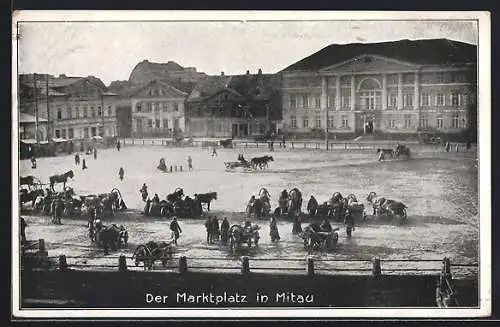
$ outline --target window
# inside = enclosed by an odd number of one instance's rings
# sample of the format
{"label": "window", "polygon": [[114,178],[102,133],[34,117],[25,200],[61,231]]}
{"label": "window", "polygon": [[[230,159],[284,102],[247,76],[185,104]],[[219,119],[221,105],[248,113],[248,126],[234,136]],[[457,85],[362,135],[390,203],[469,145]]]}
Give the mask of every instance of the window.
{"label": "window", "polygon": [[467,122],[465,118],[462,118],[461,122],[460,123],[461,128],[467,128]]}
{"label": "window", "polygon": [[163,119],[163,128],[166,129],[168,128],[168,120],[167,119]]}
{"label": "window", "polygon": [[391,107],[397,107],[397,95],[395,94],[390,94],[388,98],[388,106]]}
{"label": "window", "polygon": [[83,109],[83,116],[84,118],[88,117],[88,109],[86,105]]}
{"label": "window", "polygon": [[83,130],[84,138],[89,138],[89,130],[88,128],[84,128]]}
{"label": "window", "polygon": [[468,94],[462,94],[461,97],[461,105],[463,106],[467,106],[469,103],[469,99]]}
{"label": "window", "polygon": [[424,117],[420,119],[420,127],[424,128],[428,128],[428,119],[425,117]]}
{"label": "window", "polygon": [[331,94],[327,95],[327,104],[328,108],[334,108],[335,106],[335,96],[334,94]]}
{"label": "window", "polygon": [[112,116],[112,108],[110,104],[108,107],[108,116]]}
{"label": "window", "polygon": [[316,108],[320,108],[321,106],[321,97],[319,96],[315,96],[314,99],[314,107]]}
{"label": "window", "polygon": [[443,128],[443,119],[442,117],[438,117],[436,123],[436,127],[439,128]]}
{"label": "window", "polygon": [[303,128],[308,128],[309,126],[309,120],[307,116],[303,116],[302,120],[303,122]]}
{"label": "window", "polygon": [[160,128],[160,119],[156,119],[155,125],[156,123],[155,127],[157,128]]}
{"label": "window", "polygon": [[297,121],[295,116],[291,116],[291,128],[297,128]]}
{"label": "window", "polygon": [[142,110],[142,104],[141,103],[137,103],[136,106],[136,112],[141,112]]}
{"label": "window", "polygon": [[163,95],[164,95],[163,89],[159,88],[161,89],[158,89],[158,95],[162,96]]}
{"label": "window", "polygon": [[62,118],[62,112],[60,108],[58,108],[57,111],[57,120],[61,120]]}
{"label": "window", "polygon": [[68,131],[68,137],[69,139],[73,139],[74,137],[74,130],[73,128],[69,128]]}
{"label": "window", "polygon": [[437,93],[436,96],[436,105],[439,106],[444,106],[445,104],[445,98],[443,93]]}
{"label": "window", "polygon": [[348,128],[349,124],[348,126],[348,120],[347,116],[342,116],[342,128]]}
{"label": "window", "polygon": [[333,130],[334,126],[334,119],[329,117],[328,122],[328,128],[332,128]]}
{"label": "window", "polygon": [[450,102],[452,106],[460,106],[460,95],[461,94],[454,92],[450,94]]}
{"label": "window", "polygon": [[436,83],[444,83],[445,81],[445,77],[444,73],[440,72],[439,71],[436,75]]}
{"label": "window", "polygon": [[452,118],[452,128],[459,128],[459,117],[458,115],[454,115]]}
{"label": "window", "polygon": [[55,132],[55,136],[56,138],[60,138],[60,130],[56,129]]}
{"label": "window", "polygon": [[302,107],[304,108],[308,108],[309,106],[308,96],[307,95],[303,95],[302,98]]}
{"label": "window", "polygon": [[62,129],[61,133],[61,137],[64,138],[66,138],[67,134],[66,136],[66,129]]}
{"label": "window", "polygon": [[173,111],[177,111],[175,112],[179,111],[179,104],[176,102],[174,102],[173,105]]}
{"label": "window", "polygon": [[290,100],[289,98],[290,102],[289,107],[295,109],[293,108],[297,108],[297,100],[295,95],[290,95]]}
{"label": "window", "polygon": [[99,118],[100,116],[101,118],[102,114],[101,106],[98,106],[97,109],[97,114]]}
{"label": "window", "polygon": [[67,115],[68,119],[72,119],[72,109],[69,105],[67,108]]}
{"label": "window", "polygon": [[420,105],[423,106],[430,106],[430,94],[428,93],[422,93],[420,96]]}
{"label": "window", "polygon": [[413,105],[413,94],[409,93],[405,93],[403,99],[403,103],[404,107],[412,107]]}
{"label": "window", "polygon": [[404,128],[407,129],[411,128],[412,126],[411,119],[410,117],[406,117],[404,121]]}
{"label": "window", "polygon": [[99,129],[99,135],[101,136],[105,136],[104,131],[104,127],[100,126]]}
{"label": "window", "polygon": [[389,74],[391,75],[387,75],[387,84],[390,85],[394,85],[398,84],[398,78],[397,74]]}
{"label": "window", "polygon": [[315,127],[317,128],[321,128],[321,118],[320,116],[316,116],[315,123]]}
{"label": "window", "polygon": [[79,118],[80,116],[79,108],[77,105],[75,108],[75,118]]}
{"label": "window", "polygon": [[97,135],[97,129],[96,127],[92,127],[91,130],[91,136],[93,137]]}
{"label": "window", "polygon": [[396,124],[395,123],[395,119],[390,118],[388,121],[388,127],[391,128],[395,128]]}
{"label": "window", "polygon": [[344,108],[349,108],[350,106],[350,90],[343,90],[341,96],[341,107]]}
{"label": "window", "polygon": [[148,127],[151,128],[152,128],[153,121],[151,120],[153,119],[148,119]]}
{"label": "window", "polygon": [[152,110],[152,104],[153,103],[149,102],[147,104],[147,112],[151,112]]}

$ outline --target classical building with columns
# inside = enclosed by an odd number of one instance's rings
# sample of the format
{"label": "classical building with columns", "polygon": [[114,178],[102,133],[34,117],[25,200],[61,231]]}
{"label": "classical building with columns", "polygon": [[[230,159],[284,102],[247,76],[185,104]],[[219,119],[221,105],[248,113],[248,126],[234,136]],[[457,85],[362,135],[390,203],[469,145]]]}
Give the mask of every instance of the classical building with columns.
{"label": "classical building with columns", "polygon": [[384,43],[331,45],[286,68],[281,72],[282,82],[284,130],[289,133],[307,133],[314,128],[323,130],[327,127],[329,132],[338,135],[342,134],[353,136],[372,134],[415,134],[422,130],[430,130],[445,134],[462,134],[476,129],[477,119],[477,63],[476,46],[446,39],[430,39],[426,40],[403,40]]}

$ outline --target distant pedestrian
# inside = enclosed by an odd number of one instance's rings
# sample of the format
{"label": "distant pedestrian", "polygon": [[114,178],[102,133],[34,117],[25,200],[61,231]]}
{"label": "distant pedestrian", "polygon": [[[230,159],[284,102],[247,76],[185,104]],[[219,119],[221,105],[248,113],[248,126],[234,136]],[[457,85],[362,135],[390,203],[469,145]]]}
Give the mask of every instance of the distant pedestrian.
{"label": "distant pedestrian", "polygon": [[188,167],[189,171],[193,170],[192,161],[192,160],[191,156],[188,156],[188,161],[187,159],[188,163]]}
{"label": "distant pedestrian", "polygon": [[286,143],[285,145],[286,141],[285,135],[283,135],[282,138],[282,144],[283,148],[286,148]]}
{"label": "distant pedestrian", "polygon": [[123,181],[124,175],[124,171],[123,167],[120,167],[119,172],[119,177],[121,181]]}
{"label": "distant pedestrian", "polygon": [[32,169],[36,169],[37,165],[37,162],[35,156],[32,156],[31,161],[32,165]]}
{"label": "distant pedestrian", "polygon": [[118,139],[116,147],[118,152],[120,151],[121,145],[120,141]]}
{"label": "distant pedestrian", "polygon": [[212,229],[213,231],[212,224],[212,217],[210,216],[208,216],[205,222],[205,225],[207,237],[206,240],[207,240],[207,244],[211,244],[212,242]]}
{"label": "distant pedestrian", "polygon": [[180,236],[180,233],[182,233],[182,230],[179,225],[176,217],[173,217],[173,220],[170,225],[170,228],[173,233],[174,238],[173,239],[174,244],[177,245],[177,240]]}
{"label": "distant pedestrian", "polygon": [[279,231],[278,230],[277,225],[277,221],[275,217],[271,217],[270,226],[270,234],[271,242],[279,241],[280,239]]}
{"label": "distant pedestrian", "polygon": [[76,153],[74,159],[75,157],[75,165],[77,165],[77,167],[80,163],[80,158],[79,153]]}
{"label": "distant pedestrian", "polygon": [[97,159],[97,150],[94,146],[93,153],[94,159]]}
{"label": "distant pedestrian", "polygon": [[468,140],[466,146],[466,150],[469,151],[471,147],[471,144],[470,140]]}
{"label": "distant pedestrian", "polygon": [[221,224],[221,240],[223,244],[227,244],[227,243],[229,236],[229,230],[230,228],[229,223],[227,217],[224,217],[224,218]]}
{"label": "distant pedestrian", "polygon": [[213,157],[218,155],[216,149],[214,145],[212,152],[212,157]]}
{"label": "distant pedestrian", "polygon": [[445,147],[446,152],[449,152],[450,150],[450,143],[451,142],[447,141]]}
{"label": "distant pedestrian", "polygon": [[459,143],[457,143],[455,148],[456,152],[459,152]]}
{"label": "distant pedestrian", "polygon": [[82,160],[82,170],[89,168],[86,166],[86,162],[85,158],[83,159]]}

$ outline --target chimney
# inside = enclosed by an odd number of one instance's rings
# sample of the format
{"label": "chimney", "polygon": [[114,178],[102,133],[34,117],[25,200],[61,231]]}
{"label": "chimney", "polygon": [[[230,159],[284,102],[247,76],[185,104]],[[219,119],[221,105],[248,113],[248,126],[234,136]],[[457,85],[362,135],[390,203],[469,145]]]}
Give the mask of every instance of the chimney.
{"label": "chimney", "polygon": [[246,72],[246,75],[250,75],[250,71],[248,69]]}
{"label": "chimney", "polygon": [[259,68],[258,71],[258,75],[261,75],[262,73],[262,69]]}
{"label": "chimney", "polygon": [[222,77],[225,76],[224,73],[224,71],[221,71],[221,75]]}

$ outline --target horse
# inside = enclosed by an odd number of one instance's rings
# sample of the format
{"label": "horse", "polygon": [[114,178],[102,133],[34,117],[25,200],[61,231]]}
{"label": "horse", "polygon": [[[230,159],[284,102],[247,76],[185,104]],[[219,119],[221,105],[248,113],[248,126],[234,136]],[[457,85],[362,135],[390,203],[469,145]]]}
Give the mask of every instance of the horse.
{"label": "horse", "polygon": [[392,216],[390,217],[399,216],[404,222],[407,218],[407,206],[401,202],[393,200],[386,199],[383,197],[378,197],[375,192],[370,192],[367,197],[367,201],[371,203],[373,207],[373,215],[388,213]]}
{"label": "horse", "polygon": [[395,158],[404,157],[409,158],[410,156],[410,149],[404,145],[400,145],[398,144],[394,150],[394,156]]}
{"label": "horse", "polygon": [[54,175],[49,178],[50,184],[50,189],[55,192],[54,187],[55,184],[58,183],[63,183],[63,189],[67,188],[66,187],[66,183],[68,179],[69,178],[73,178],[74,176],[74,174],[72,170],[69,171],[61,175]]}
{"label": "horse", "polygon": [[256,198],[253,202],[253,203],[248,209],[248,213],[250,214],[254,214],[254,216],[258,219],[262,217],[263,213],[263,202],[260,198]]}
{"label": "horse", "polygon": [[252,166],[254,169],[258,167],[258,168],[263,169],[268,167],[268,162],[270,161],[274,161],[272,156],[264,155],[266,156],[260,157],[252,158],[250,162]]}
{"label": "horse", "polygon": [[378,161],[381,161],[385,159],[386,157],[387,156],[394,159],[395,153],[393,149],[384,149],[378,148],[377,151],[378,156],[379,154]]}
{"label": "horse", "polygon": [[207,205],[207,210],[210,211],[210,204],[212,200],[217,200],[217,192],[208,192],[210,193],[196,194],[194,195],[195,199],[195,201],[199,201],[201,203],[206,203]]}
{"label": "horse", "polygon": [[289,191],[289,202],[290,200],[289,210],[292,212],[299,212],[301,211],[302,201],[302,195],[298,188],[294,188]]}

